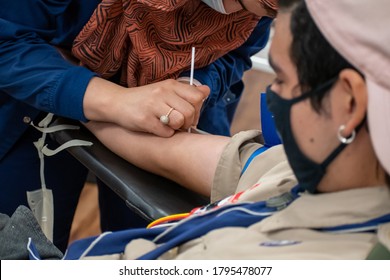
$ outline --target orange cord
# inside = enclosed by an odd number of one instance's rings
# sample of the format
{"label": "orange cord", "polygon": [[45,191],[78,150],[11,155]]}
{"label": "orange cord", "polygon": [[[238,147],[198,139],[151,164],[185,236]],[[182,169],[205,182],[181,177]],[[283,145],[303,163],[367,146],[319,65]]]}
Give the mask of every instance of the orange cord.
{"label": "orange cord", "polygon": [[147,225],[146,229],[147,228],[150,228],[157,225],[168,222],[172,221],[179,220],[183,219],[189,216],[191,214],[189,213],[179,213],[181,214],[168,215],[170,216],[163,217],[156,220]]}

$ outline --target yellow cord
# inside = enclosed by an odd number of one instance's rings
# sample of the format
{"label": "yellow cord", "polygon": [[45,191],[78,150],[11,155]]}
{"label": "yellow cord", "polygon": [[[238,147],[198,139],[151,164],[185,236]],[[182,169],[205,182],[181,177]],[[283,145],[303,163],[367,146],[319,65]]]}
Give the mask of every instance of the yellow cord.
{"label": "yellow cord", "polygon": [[191,214],[189,213],[178,213],[180,214],[175,214],[163,217],[156,220],[147,225],[146,229],[147,228],[150,228],[159,224],[161,224],[167,222],[176,220],[180,220],[189,216]]}

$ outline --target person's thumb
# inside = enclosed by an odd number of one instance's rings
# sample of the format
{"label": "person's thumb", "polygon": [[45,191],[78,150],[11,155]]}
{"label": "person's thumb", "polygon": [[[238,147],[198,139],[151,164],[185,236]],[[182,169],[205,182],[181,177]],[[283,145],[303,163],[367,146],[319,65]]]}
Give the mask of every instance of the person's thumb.
{"label": "person's thumb", "polygon": [[210,88],[206,85],[201,85],[196,88],[198,89],[202,92],[203,96],[203,99],[205,99],[209,96],[210,92]]}

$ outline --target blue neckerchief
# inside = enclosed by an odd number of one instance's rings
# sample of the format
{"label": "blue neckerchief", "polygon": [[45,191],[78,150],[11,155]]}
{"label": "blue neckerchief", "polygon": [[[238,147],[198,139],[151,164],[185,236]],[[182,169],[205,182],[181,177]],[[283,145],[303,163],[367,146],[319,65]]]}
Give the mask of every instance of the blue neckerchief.
{"label": "blue neckerchief", "polygon": [[[83,239],[75,242],[69,247],[64,259],[76,259],[82,256],[96,256],[108,254],[122,253],[126,245],[132,240],[139,238],[147,239],[154,242],[159,245],[157,248],[141,256],[139,259],[156,259],[169,250],[196,238],[200,237],[215,229],[231,226],[240,227],[247,227],[262,220],[279,211],[274,207],[268,207],[266,201],[251,203],[231,204],[198,215],[194,215],[189,218],[183,220],[176,225],[170,228],[132,229],[110,233],[104,233],[97,237]],[[324,228],[318,228],[317,230],[329,232],[371,232],[375,230],[379,224],[383,223],[390,222],[390,213],[377,218],[361,223]],[[292,198],[289,204],[299,197],[304,190],[300,187],[296,186],[290,192]]]}
{"label": "blue neckerchief", "polygon": [[[184,220],[175,227],[167,230],[161,236],[154,240],[157,243],[163,243],[162,245],[140,257],[141,260],[148,259],[155,259],[171,249],[190,240],[197,238],[215,229],[232,226],[241,227],[247,227],[262,220],[278,211],[278,209],[274,207],[269,207],[266,205],[266,201],[252,203],[234,204],[223,207],[217,209],[198,216],[196,215],[189,219]],[[292,199],[290,203],[298,197],[301,189],[298,186],[291,189]]]}

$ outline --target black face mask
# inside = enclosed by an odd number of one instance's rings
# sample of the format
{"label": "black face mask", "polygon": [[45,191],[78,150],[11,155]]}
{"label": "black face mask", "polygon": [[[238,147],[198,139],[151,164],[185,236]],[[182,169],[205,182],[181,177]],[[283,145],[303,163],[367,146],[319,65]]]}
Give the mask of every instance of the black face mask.
{"label": "black face mask", "polygon": [[267,105],[274,118],[276,128],[281,137],[288,160],[298,180],[300,187],[312,193],[315,193],[317,186],[323,177],[328,166],[334,159],[346,146],[346,144],[341,143],[321,164],[315,163],[302,153],[296,142],[291,128],[290,115],[292,106],[297,103],[302,101],[319,92],[329,90],[337,79],[333,78],[315,89],[305,93],[298,97],[291,99],[284,99],[270,89],[270,85],[267,89]]}

